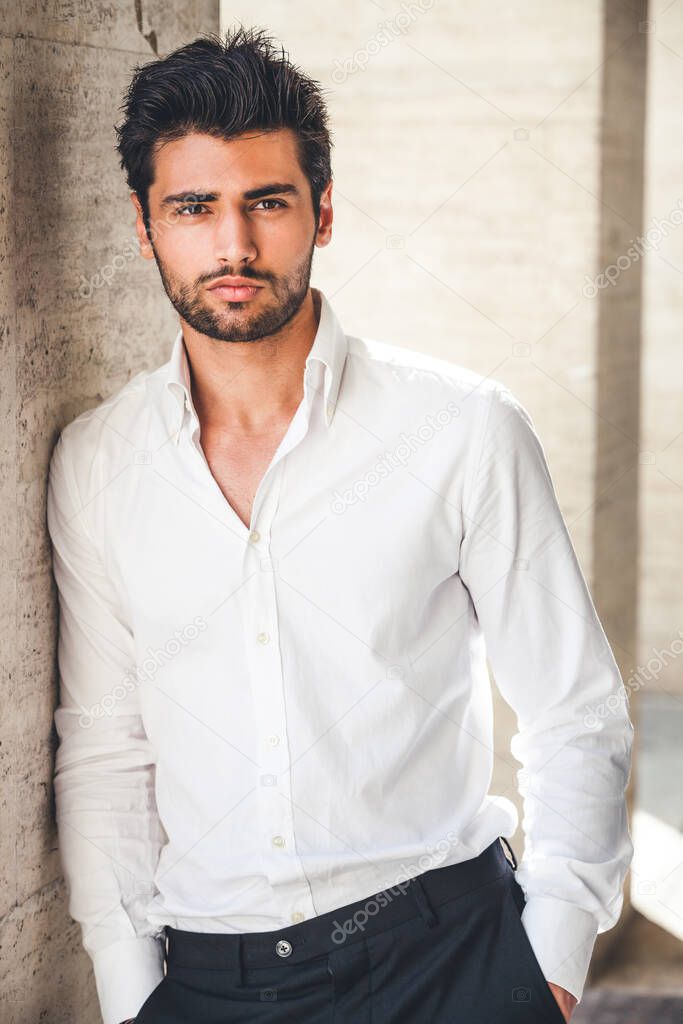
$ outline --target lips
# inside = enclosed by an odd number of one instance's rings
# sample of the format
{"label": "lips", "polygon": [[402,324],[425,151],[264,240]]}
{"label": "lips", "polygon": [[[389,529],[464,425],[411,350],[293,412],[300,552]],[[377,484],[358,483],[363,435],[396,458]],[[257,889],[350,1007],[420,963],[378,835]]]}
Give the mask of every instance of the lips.
{"label": "lips", "polygon": [[261,290],[261,286],[239,284],[239,285],[218,284],[210,287],[210,290],[219,297],[225,300],[232,301],[244,301],[252,298]]}

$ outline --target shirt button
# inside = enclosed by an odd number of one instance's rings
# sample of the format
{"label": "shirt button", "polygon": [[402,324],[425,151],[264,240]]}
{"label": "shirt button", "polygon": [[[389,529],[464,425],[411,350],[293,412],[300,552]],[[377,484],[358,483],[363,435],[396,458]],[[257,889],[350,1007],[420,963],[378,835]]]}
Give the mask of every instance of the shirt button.
{"label": "shirt button", "polygon": [[283,836],[279,835],[272,836],[272,844],[277,847],[281,848],[285,846],[285,840]]}
{"label": "shirt button", "polygon": [[257,641],[261,644],[267,644],[269,641],[269,636],[267,632],[262,632],[257,635]]}
{"label": "shirt button", "polygon": [[302,913],[297,911],[292,914],[292,922],[296,923],[300,923],[305,919],[305,915]]}
{"label": "shirt button", "polygon": [[280,741],[280,736],[273,734],[268,737],[268,743],[272,746],[277,746]]}
{"label": "shirt button", "polygon": [[250,535],[249,539],[251,543],[256,544],[261,538],[260,533],[255,529]]}

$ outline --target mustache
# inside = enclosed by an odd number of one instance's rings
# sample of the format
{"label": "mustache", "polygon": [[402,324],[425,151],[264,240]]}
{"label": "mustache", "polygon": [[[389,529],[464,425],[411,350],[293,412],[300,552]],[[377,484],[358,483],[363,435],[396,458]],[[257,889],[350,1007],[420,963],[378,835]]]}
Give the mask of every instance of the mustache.
{"label": "mustache", "polygon": [[235,270],[224,268],[209,275],[204,275],[198,280],[197,284],[204,284],[225,277],[241,277],[247,279],[254,280],[255,282],[268,280],[268,277],[259,276],[254,272],[246,269],[242,270]]}

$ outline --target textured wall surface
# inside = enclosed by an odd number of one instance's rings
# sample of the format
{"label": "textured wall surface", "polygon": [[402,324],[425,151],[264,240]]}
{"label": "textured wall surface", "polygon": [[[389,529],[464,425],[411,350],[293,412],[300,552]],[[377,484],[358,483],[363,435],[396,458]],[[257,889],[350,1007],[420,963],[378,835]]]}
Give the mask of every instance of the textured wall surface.
{"label": "textured wall surface", "polygon": [[1,0],[0,39],[0,496],[3,519],[0,531],[0,663],[2,670],[0,721],[0,815],[0,1020],[5,1024],[92,1024],[100,1019],[89,960],[82,950],[80,928],[68,916],[58,851],[52,785],[56,737],[51,720],[58,693],[55,658],[57,614],[45,520],[45,488],[48,460],[59,429],[82,411],[98,403],[142,369],[161,364],[169,352],[176,323],[153,264],[136,257],[133,209],[114,148],[113,126],[119,119],[118,104],[134,67],[218,26],[218,5],[213,0],[97,3],[26,0],[21,4]]}
{"label": "textured wall surface", "polygon": [[649,690],[665,690],[683,699],[683,587],[681,583],[681,553],[683,549],[683,408],[681,378],[681,321],[683,310],[683,158],[681,151],[681,97],[683,93],[683,7],[664,0],[652,2],[647,110],[647,165],[644,226],[651,253],[644,261],[642,458],[641,463],[642,583],[639,665],[647,667],[651,658]]}

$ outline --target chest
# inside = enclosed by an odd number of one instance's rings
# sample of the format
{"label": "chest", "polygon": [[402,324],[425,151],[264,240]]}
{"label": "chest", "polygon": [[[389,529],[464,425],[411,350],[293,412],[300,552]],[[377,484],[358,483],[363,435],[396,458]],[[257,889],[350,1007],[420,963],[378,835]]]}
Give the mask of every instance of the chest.
{"label": "chest", "polygon": [[249,527],[254,499],[260,483],[287,429],[287,424],[259,436],[239,434],[223,434],[219,437],[202,436],[201,445],[211,472],[224,496],[244,525]]}

